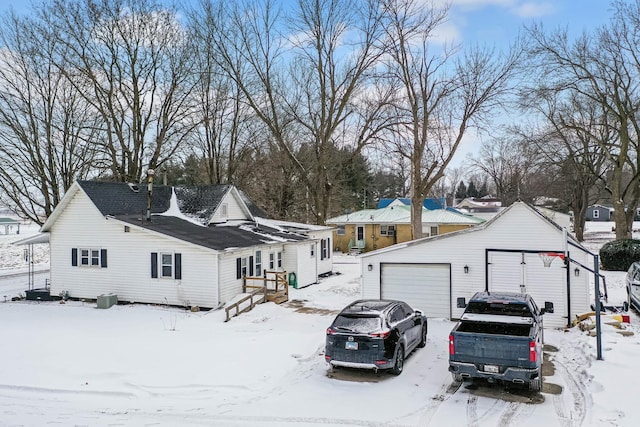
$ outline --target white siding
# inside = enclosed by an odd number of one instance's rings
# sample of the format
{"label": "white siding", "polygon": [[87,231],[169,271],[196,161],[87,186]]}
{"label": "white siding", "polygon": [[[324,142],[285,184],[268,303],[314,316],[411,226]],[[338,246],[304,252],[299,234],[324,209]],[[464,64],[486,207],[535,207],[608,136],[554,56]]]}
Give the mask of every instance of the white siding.
{"label": "white siding", "polygon": [[[315,230],[308,233],[308,236],[313,239],[318,239],[316,243],[317,269],[317,275],[332,272],[333,268],[333,251],[335,244],[333,237],[333,230],[329,229],[330,230]],[[318,241],[322,239],[329,242],[329,254],[328,258],[323,259],[320,252],[321,248],[321,243]]]}
{"label": "white siding", "polygon": [[316,247],[315,258],[310,256],[311,252],[310,248],[311,244],[315,245],[315,241],[307,241],[302,243],[292,244],[287,244],[285,251],[285,269],[288,273],[292,272],[296,274],[297,287],[299,288],[307,286],[311,284],[317,283],[316,262],[319,258]]}
{"label": "white siding", "polygon": [[[208,307],[216,307],[218,303],[217,279],[217,254],[213,251],[207,250],[130,226],[130,232],[125,232],[124,224],[115,220],[106,220],[83,193],[79,190],[53,225],[50,237],[51,259],[51,291],[55,296],[65,289],[74,298],[96,299],[99,294],[116,293],[120,301],[125,301]],[[182,254],[182,279],[151,278],[151,253],[164,251]],[[107,268],[75,267],[71,265],[72,248],[94,248],[107,250]]]}
{"label": "white siding", "polygon": [[[544,251],[564,251],[563,232],[524,205],[516,202],[506,213],[484,228],[471,229],[426,239],[410,244],[400,244],[393,248],[387,248],[361,256],[362,286],[362,298],[380,298],[380,263],[435,263],[450,264],[452,289],[451,300],[451,312],[453,318],[459,318],[463,310],[456,307],[456,298],[461,297],[469,299],[475,292],[485,290],[487,283],[486,249],[510,249]],[[571,278],[571,317],[588,310],[589,306],[588,274],[584,270],[580,276]],[[554,282],[544,283],[545,291],[560,288],[566,290],[566,279],[557,278]],[[569,247],[571,256],[586,265],[590,265],[591,261],[586,261],[587,257],[581,250]],[[368,264],[372,264],[372,271],[368,271]],[[468,273],[464,272],[464,266],[468,266]],[[556,307],[563,304],[562,300],[559,304],[554,301]]]}
{"label": "white siding", "polygon": [[[242,208],[243,204],[238,200],[236,192],[232,190],[226,194],[215,212],[210,222],[213,223],[217,223],[224,222],[228,220],[244,220],[249,219],[248,214]],[[227,215],[226,217],[222,215],[222,205],[227,205]]]}
{"label": "white siding", "polygon": [[[248,248],[227,253],[220,255],[220,275],[219,279],[220,287],[220,299],[221,303],[225,303],[237,295],[242,292],[243,279],[237,279],[237,258],[248,258],[253,257],[253,262],[255,267],[255,255],[257,250],[261,251],[262,261],[262,271],[269,270],[269,252],[276,253],[283,250],[283,247],[279,245],[264,245],[266,246]],[[247,276],[251,273],[247,263]],[[254,268],[254,278],[257,274]],[[259,283],[249,283],[255,285]]]}

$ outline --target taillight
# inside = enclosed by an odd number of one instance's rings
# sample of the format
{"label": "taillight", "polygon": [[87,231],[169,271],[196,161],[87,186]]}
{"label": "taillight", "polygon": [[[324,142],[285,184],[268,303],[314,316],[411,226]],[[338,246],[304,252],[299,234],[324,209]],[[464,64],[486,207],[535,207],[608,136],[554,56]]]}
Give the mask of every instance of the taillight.
{"label": "taillight", "polygon": [[534,341],[530,341],[529,346],[529,361],[532,362],[536,362],[537,360],[536,342]]}
{"label": "taillight", "polygon": [[386,338],[390,335],[391,331],[389,330],[386,331],[374,333],[371,333],[370,336],[375,337],[381,338],[385,339]]}
{"label": "taillight", "polygon": [[451,355],[455,354],[454,337],[453,335],[449,335],[449,354]]}
{"label": "taillight", "polygon": [[336,331],[330,327],[328,329],[327,327],[326,333],[327,335],[331,335],[335,334]]}

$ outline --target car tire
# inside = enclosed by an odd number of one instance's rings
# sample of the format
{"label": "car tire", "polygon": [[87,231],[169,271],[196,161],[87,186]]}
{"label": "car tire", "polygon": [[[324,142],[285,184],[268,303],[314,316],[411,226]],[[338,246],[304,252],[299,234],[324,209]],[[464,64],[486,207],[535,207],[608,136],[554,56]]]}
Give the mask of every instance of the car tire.
{"label": "car tire", "polygon": [[403,347],[400,345],[397,346],[395,357],[395,362],[392,368],[391,369],[391,373],[396,376],[401,374],[403,370],[404,366],[404,361],[405,355]]}
{"label": "car tire", "polygon": [[425,323],[422,327],[421,334],[421,340],[418,345],[419,348],[423,348],[426,346],[427,338],[427,326]]}

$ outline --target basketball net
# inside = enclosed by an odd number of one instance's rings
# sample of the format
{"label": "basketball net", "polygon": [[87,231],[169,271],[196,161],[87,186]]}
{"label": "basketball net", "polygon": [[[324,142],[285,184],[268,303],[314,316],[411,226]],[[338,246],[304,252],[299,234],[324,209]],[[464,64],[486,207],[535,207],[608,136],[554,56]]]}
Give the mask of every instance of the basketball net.
{"label": "basketball net", "polygon": [[544,267],[550,267],[553,262],[556,258],[560,258],[563,262],[565,259],[565,255],[564,253],[556,252],[540,252],[538,254],[542,260],[544,265]]}

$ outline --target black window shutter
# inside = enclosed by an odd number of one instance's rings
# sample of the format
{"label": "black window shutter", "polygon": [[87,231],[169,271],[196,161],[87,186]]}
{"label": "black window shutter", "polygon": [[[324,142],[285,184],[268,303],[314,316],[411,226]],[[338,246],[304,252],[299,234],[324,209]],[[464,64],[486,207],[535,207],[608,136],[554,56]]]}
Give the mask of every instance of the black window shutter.
{"label": "black window shutter", "polygon": [[151,277],[154,278],[158,278],[158,254],[156,253],[151,253]]}
{"label": "black window shutter", "polygon": [[254,258],[255,257],[251,256],[249,258],[249,276],[253,276],[254,274]]}
{"label": "black window shutter", "polygon": [[241,258],[237,258],[236,261],[237,279],[239,279],[242,277],[242,273]]}
{"label": "black window shutter", "polygon": [[326,251],[325,250],[326,241],[323,239],[321,239],[321,260],[324,260]]}
{"label": "black window shutter", "polygon": [[77,266],[78,264],[78,252],[77,248],[72,248],[71,257],[72,255],[72,266]]}
{"label": "black window shutter", "polygon": [[100,253],[101,261],[101,268],[106,268],[107,266],[107,250],[105,249],[101,249]]}
{"label": "black window shutter", "polygon": [[174,278],[177,279],[181,279],[181,254],[179,253],[175,253],[174,257],[175,263],[175,269]]}
{"label": "black window shutter", "polygon": [[327,258],[330,258],[331,254],[331,238],[327,238]]}

